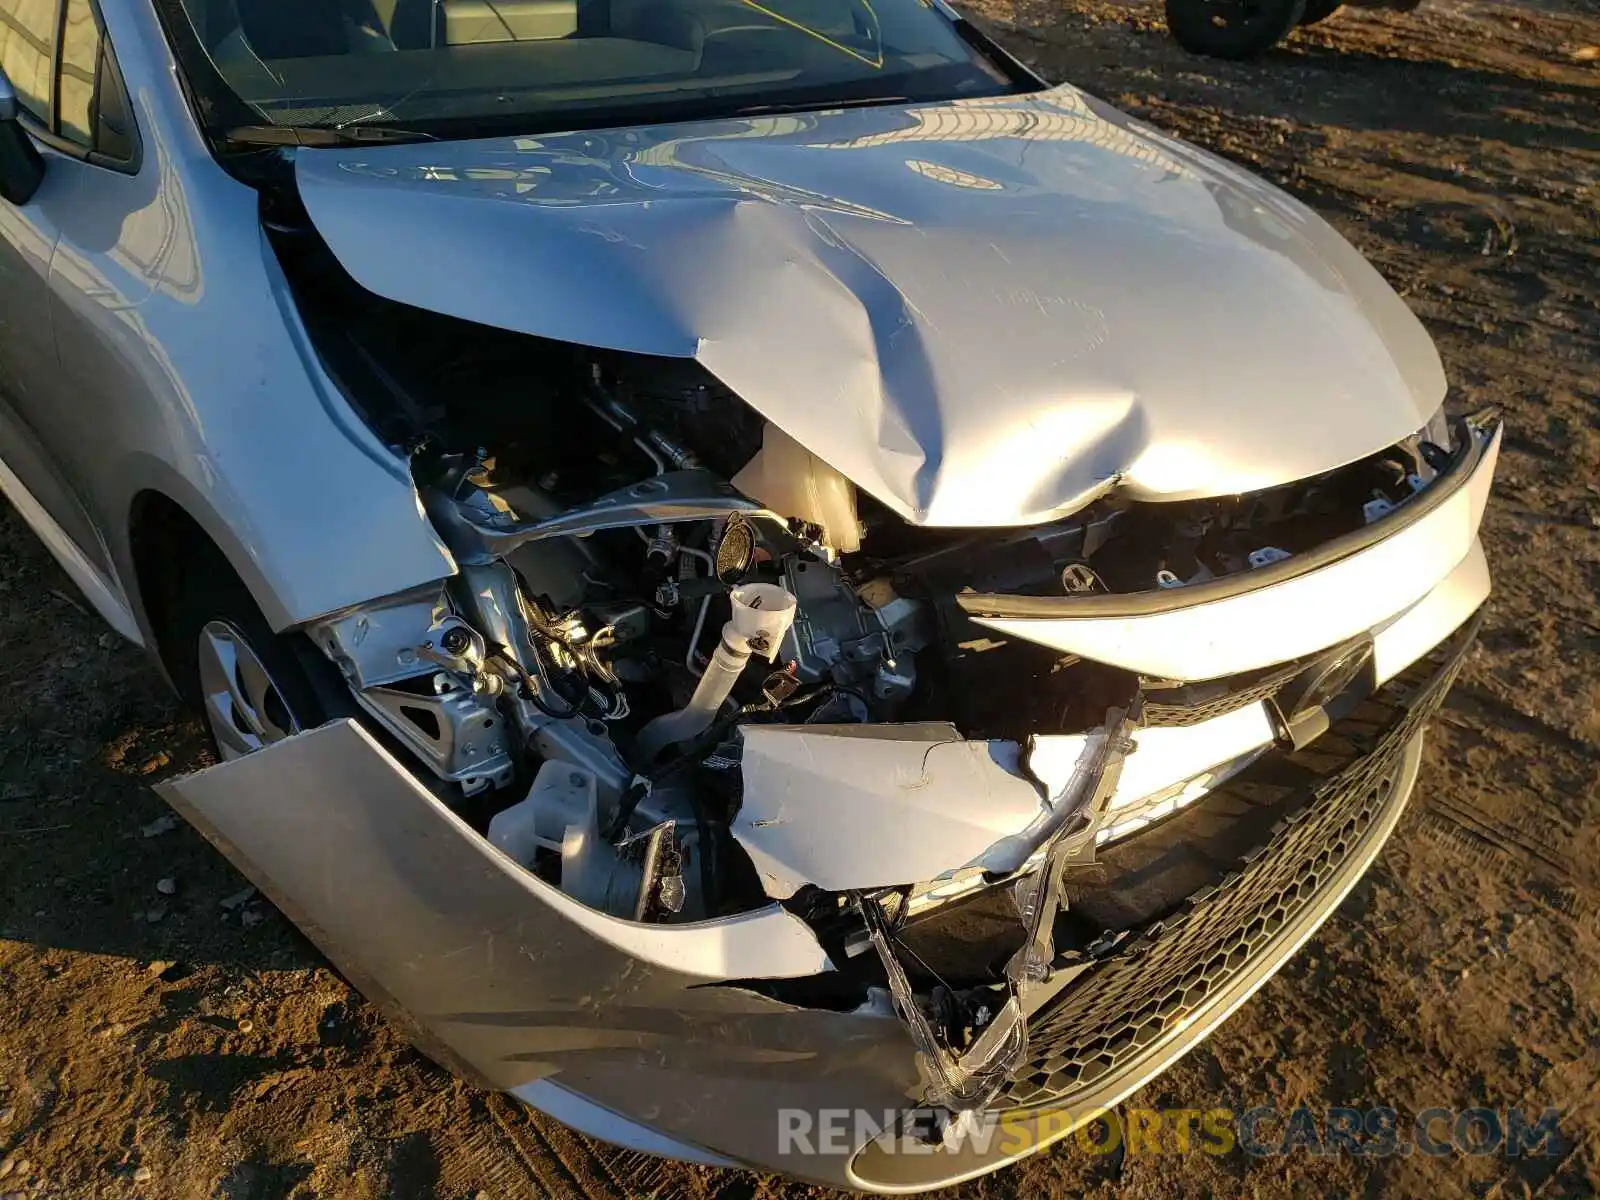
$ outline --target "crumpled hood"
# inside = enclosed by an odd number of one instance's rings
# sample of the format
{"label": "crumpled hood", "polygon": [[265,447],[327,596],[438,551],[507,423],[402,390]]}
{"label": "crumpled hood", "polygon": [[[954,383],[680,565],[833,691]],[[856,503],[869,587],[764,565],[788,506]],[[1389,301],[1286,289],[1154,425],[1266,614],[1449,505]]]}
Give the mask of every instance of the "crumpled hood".
{"label": "crumpled hood", "polygon": [[1405,437],[1425,423],[1446,392],[1438,356],[1422,327],[1371,266],[1310,210],[1248,174],[1065,87],[1030,96],[494,140],[299,152],[296,175],[307,211],[340,262],[363,287],[390,299],[489,325],[591,346],[697,359],[757,410],[903,516],[922,524],[991,525],[1036,522],[1070,511],[1114,480],[1133,497],[1175,499],[1249,491],[1327,471]]}

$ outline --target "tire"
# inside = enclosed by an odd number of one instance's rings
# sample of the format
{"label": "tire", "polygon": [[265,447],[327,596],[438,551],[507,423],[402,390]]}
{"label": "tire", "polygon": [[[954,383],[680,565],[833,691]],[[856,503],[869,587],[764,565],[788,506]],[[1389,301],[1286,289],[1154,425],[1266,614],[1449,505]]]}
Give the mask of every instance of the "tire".
{"label": "tire", "polygon": [[1166,0],[1165,7],[1169,30],[1177,41],[1189,52],[1224,59],[1246,59],[1258,56],[1279,42],[1300,23],[1308,0]]}
{"label": "tire", "polygon": [[[354,703],[333,665],[301,634],[274,634],[249,592],[218,550],[208,547],[194,550],[184,565],[158,637],[163,661],[184,702],[204,719],[219,761],[235,758],[353,711]],[[226,704],[220,681],[231,677],[233,704]]]}
{"label": "tire", "polygon": [[1299,22],[1301,26],[1309,26],[1325,20],[1339,10],[1343,5],[1343,0],[1306,0],[1304,12]]}

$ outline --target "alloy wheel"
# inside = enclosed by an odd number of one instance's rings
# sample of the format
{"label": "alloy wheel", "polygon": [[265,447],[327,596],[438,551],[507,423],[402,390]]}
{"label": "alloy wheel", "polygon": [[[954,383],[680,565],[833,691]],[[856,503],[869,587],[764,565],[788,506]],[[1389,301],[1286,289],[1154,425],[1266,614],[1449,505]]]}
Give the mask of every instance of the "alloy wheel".
{"label": "alloy wheel", "polygon": [[207,623],[199,633],[198,664],[206,718],[223,760],[232,760],[284,739],[300,730],[274,679],[241,631],[229,622],[216,620]]}

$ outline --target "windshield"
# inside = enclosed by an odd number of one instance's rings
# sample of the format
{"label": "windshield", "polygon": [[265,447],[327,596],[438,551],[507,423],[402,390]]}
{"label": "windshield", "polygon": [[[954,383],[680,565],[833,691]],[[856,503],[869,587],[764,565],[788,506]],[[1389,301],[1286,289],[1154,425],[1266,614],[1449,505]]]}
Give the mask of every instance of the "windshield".
{"label": "windshield", "polygon": [[978,49],[978,39],[922,0],[170,0],[163,5],[176,46],[216,133],[218,124],[361,132],[414,131],[435,136],[472,136],[504,131],[541,131],[861,103],[938,100],[1019,90],[1004,66]]}

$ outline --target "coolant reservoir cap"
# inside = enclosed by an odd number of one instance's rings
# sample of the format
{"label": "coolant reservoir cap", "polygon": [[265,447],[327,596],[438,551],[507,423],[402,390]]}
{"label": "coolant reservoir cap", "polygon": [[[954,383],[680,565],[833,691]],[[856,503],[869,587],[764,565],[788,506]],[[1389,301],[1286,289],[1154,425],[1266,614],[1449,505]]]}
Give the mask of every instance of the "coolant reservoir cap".
{"label": "coolant reservoir cap", "polygon": [[734,513],[729,519],[718,546],[715,558],[715,574],[723,583],[736,584],[750,572],[756,557],[756,538],[754,530],[750,523],[738,513]]}

